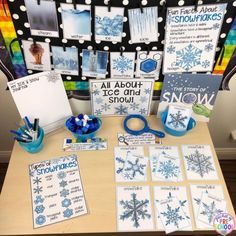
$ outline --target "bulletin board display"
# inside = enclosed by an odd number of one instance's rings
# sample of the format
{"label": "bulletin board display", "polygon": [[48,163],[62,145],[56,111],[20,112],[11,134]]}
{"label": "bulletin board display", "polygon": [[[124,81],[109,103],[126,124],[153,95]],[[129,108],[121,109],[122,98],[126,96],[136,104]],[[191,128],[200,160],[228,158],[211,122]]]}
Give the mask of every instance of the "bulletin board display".
{"label": "bulletin board display", "polygon": [[[69,98],[73,98],[85,100],[90,99],[89,88],[89,82],[90,76],[82,76],[82,50],[85,49],[102,51],[110,53],[111,52],[120,52],[121,46],[125,53],[127,52],[134,52],[137,60],[137,53],[140,51],[163,51],[165,34],[166,14],[167,7],[189,6],[207,4],[212,4],[219,3],[219,1],[213,0],[202,0],[198,1],[190,0],[170,0],[166,1],[146,0],[138,1],[140,0],[120,0],[116,1],[112,0],[108,1],[94,0],[69,1],[67,0],[55,1],[56,5],[57,22],[54,22],[54,28],[58,28],[50,37],[46,35],[32,35],[32,30],[29,24],[29,20],[27,15],[27,11],[32,11],[28,5],[28,10],[24,0],[9,0],[8,3],[19,42],[22,44],[23,41],[32,40],[36,42],[44,42],[49,43],[50,56],[48,60],[51,60],[51,65],[53,65],[52,52],[52,48],[58,46],[66,48],[76,48],[78,51],[78,74],[76,75],[71,74],[67,75],[62,74],[63,81]],[[68,39],[64,38],[65,34],[63,30],[61,3],[83,4],[85,6],[91,6],[91,39]],[[135,8],[140,8],[140,11],[147,7],[152,7],[157,5],[158,9],[157,17],[158,21],[158,41],[153,42],[135,43],[131,41],[131,37],[129,25],[128,10]],[[97,40],[94,33],[95,15],[95,6],[107,7],[108,12],[113,7],[119,7],[124,8],[124,11],[122,41],[120,42]],[[220,51],[224,44],[224,42],[231,26],[231,21],[227,19],[233,19],[236,14],[236,4],[234,0],[230,0],[228,1],[220,1],[220,3],[227,3],[227,5],[218,43],[216,48],[215,61],[217,60]],[[155,81],[153,99],[158,99],[160,95],[164,75],[160,69],[159,79]],[[106,78],[111,78],[110,69],[110,59],[108,59]],[[45,9],[45,21],[50,18],[49,9]],[[40,72],[38,70],[28,69],[28,74]],[[40,0],[30,0],[39,4],[40,4]]]}

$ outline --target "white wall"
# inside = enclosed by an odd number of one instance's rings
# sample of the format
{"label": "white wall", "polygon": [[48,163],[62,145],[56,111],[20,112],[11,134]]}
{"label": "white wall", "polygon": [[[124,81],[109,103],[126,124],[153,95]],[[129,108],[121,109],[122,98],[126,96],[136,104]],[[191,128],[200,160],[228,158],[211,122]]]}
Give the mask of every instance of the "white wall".
{"label": "white wall", "polygon": [[[230,91],[220,91],[217,97],[216,102],[209,126],[213,141],[215,145],[216,149],[221,155],[226,153],[228,157],[236,157],[236,142],[233,142],[230,138],[230,133],[232,130],[236,130],[236,76],[230,81]],[[13,144],[12,136],[9,132],[10,129],[15,129],[18,127],[14,124],[19,122],[20,117],[10,94],[10,92],[5,90],[7,81],[6,77],[0,72],[0,162],[4,162],[8,158],[12,148]],[[74,114],[82,113],[89,114],[90,112],[90,101],[81,101],[73,99],[70,99],[70,103],[72,107]],[[157,101],[152,103],[152,112],[156,114],[156,109],[158,105]]]}

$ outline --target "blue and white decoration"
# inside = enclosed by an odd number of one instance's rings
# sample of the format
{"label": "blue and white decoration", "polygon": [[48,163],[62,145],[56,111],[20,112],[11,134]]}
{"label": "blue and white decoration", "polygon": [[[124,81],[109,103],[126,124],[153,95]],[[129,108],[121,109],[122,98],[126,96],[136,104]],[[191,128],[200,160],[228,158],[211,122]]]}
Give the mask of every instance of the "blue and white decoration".
{"label": "blue and white decoration", "polygon": [[69,218],[76,217],[82,215],[87,214],[87,210],[79,169],[76,155],[72,155],[68,156],[64,156],[60,158],[44,161],[30,165],[29,170],[32,189],[32,202],[33,220],[34,228],[36,228],[51,224],[65,220]]}
{"label": "blue and white decoration", "polygon": [[140,8],[130,9],[128,11],[129,25],[131,38],[131,42],[134,43],[138,43],[153,42],[158,41],[158,7],[144,7],[142,13]]}
{"label": "blue and white decoration", "polygon": [[122,56],[119,52],[111,52],[110,55],[110,68],[111,78],[128,78],[126,79],[133,78],[134,76],[135,56],[135,52],[123,52]]}
{"label": "blue and white decoration", "polygon": [[202,180],[206,179],[211,180],[217,180],[218,178],[213,158],[213,155],[211,151],[211,147],[208,145],[182,145],[182,151],[185,164],[186,173],[189,180]]}
{"label": "blue and white decoration", "polygon": [[107,41],[118,42],[122,42],[123,24],[124,8],[118,7],[111,7],[109,12],[107,7],[99,6],[95,6],[95,40]]}
{"label": "blue and white decoration", "polygon": [[148,186],[136,186],[134,187],[117,187],[117,211],[118,231],[146,231],[153,230],[154,226],[152,212],[150,194],[150,190]]}
{"label": "blue and white decoration", "polygon": [[[118,116],[123,116],[129,114],[134,114],[149,115],[154,81],[153,79],[133,79],[129,80],[123,79],[110,79],[108,80],[90,80],[91,103],[92,109],[92,114],[99,116],[109,115]],[[99,90],[99,94],[95,92]]]}
{"label": "blue and white decoration", "polygon": [[137,77],[149,78],[152,77],[156,80],[158,80],[162,61],[162,52],[160,51],[150,51],[149,53],[145,51],[139,51],[137,54],[136,76]]}
{"label": "blue and white decoration", "polygon": [[224,15],[227,4],[210,4],[206,5],[199,5],[196,11],[194,10],[194,6],[167,8],[167,16],[165,36],[164,58],[163,69],[163,73],[192,72],[205,72],[212,71],[215,53],[221,27],[224,17]]}
{"label": "blue and white decoration", "polygon": [[61,3],[60,5],[61,9],[62,22],[63,26],[63,30],[64,38],[66,39],[79,40],[83,40],[90,41],[91,39],[91,5],[76,4],[76,9],[74,9],[74,5],[72,4]]}
{"label": "blue and white decoration", "polygon": [[224,193],[221,185],[214,185],[208,184],[206,185],[190,185],[190,189],[192,201],[192,207],[194,215],[195,222],[196,228],[200,230],[207,229],[214,229],[214,227],[212,223],[212,221],[214,217],[217,212],[222,212],[226,213],[228,212],[227,207],[227,203],[225,199]]}

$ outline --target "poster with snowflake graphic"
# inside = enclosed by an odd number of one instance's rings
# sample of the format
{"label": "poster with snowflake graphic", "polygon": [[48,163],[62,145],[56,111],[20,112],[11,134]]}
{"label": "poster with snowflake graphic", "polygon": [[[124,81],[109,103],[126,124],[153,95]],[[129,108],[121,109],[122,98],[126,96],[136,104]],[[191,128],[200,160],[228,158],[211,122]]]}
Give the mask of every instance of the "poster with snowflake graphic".
{"label": "poster with snowflake graphic", "polygon": [[192,117],[197,121],[201,121],[208,122],[211,114],[218,91],[222,79],[222,75],[200,74],[167,74],[165,76],[158,109],[158,117],[161,112],[167,109],[170,104],[175,105],[181,106],[192,109]]}
{"label": "poster with snowflake graphic", "polygon": [[[155,213],[156,228],[159,232],[160,229],[161,231],[166,229],[165,228],[158,213],[158,203],[166,199],[175,198],[177,199],[179,203],[179,207],[181,207],[184,213],[186,218],[189,222],[189,226],[184,227],[186,228],[179,229],[180,231],[184,230],[185,231],[192,231],[192,226],[191,217],[189,209],[189,202],[187,196],[186,187],[182,186],[154,186],[154,201],[155,209],[156,215]],[[178,218],[176,218],[176,222],[178,223]]]}
{"label": "poster with snowflake graphic", "polygon": [[[202,211],[201,211],[203,216],[208,216],[210,220],[211,218],[213,213],[217,210],[215,206],[216,206],[214,202],[214,204],[211,203],[214,201],[206,201],[205,203],[205,199],[204,195],[207,194],[217,197],[219,199],[225,199],[222,187],[221,185],[190,185],[190,190],[192,202],[192,206],[194,214],[195,224],[197,229],[202,229],[200,230],[209,229],[213,229],[213,225],[208,223],[209,222],[205,222],[205,218],[202,222],[202,220],[198,218],[200,206],[202,206]],[[225,212],[228,213],[227,206],[225,208]],[[209,206],[211,207],[209,209],[208,205]]]}
{"label": "poster with snowflake graphic", "polygon": [[182,152],[186,171],[187,177],[190,180],[205,180],[203,179],[212,180],[217,180],[218,178],[217,171],[214,162],[213,156],[210,145],[182,145]]}
{"label": "poster with snowflake graphic", "polygon": [[150,111],[150,107],[152,98],[154,79],[132,79],[128,81],[125,79],[107,79],[105,80],[90,80],[91,104],[93,114],[99,116],[124,116],[128,114],[140,114],[145,116],[149,115]]}
{"label": "poster with snowflake graphic", "polygon": [[153,217],[151,204],[150,191],[149,186],[139,186],[123,187],[119,186],[121,187],[117,187],[116,193],[117,209],[117,231],[150,231],[154,229]]}
{"label": "poster with snowflake graphic", "polygon": [[34,229],[40,227],[87,214],[87,210],[83,188],[76,155],[70,155],[54,159],[35,163],[29,166],[29,171],[31,187],[32,200],[33,222]]}
{"label": "poster with snowflake graphic", "polygon": [[135,54],[135,52],[123,52],[122,56],[119,52],[111,52],[110,55],[110,68],[111,78],[133,78],[134,76]]}
{"label": "poster with snowflake graphic", "polygon": [[190,72],[203,72],[212,71],[214,63],[214,59],[219,36],[227,4],[198,5],[196,12],[194,6],[176,7],[167,8],[164,55],[163,73]]}

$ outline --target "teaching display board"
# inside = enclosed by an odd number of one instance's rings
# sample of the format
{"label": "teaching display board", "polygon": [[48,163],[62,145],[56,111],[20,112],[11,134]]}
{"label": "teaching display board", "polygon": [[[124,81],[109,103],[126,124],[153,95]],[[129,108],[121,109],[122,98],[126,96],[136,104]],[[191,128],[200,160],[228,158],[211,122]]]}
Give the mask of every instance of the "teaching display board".
{"label": "teaching display board", "polygon": [[[30,40],[33,41],[35,46],[37,42],[46,43],[42,48],[36,48],[38,53],[37,60],[41,60],[40,52],[50,51],[50,57],[43,64],[47,68],[41,68],[34,65],[27,65],[29,74],[36,73],[46,69],[52,65],[62,76],[68,97],[85,100],[90,99],[89,88],[89,79],[93,77],[89,73],[83,76],[82,69],[82,59],[87,51],[95,50],[103,52],[114,53],[130,53],[130,61],[135,55],[136,66],[141,62],[137,59],[141,51],[146,51],[145,60],[150,62],[153,59],[148,57],[157,57],[154,63],[158,63],[158,58],[163,52],[164,51],[167,8],[192,6],[199,7],[205,4],[215,4],[219,2],[215,0],[170,0],[166,1],[146,0],[123,0],[115,1],[87,0],[75,1],[62,0],[58,1],[32,0],[9,0],[8,3],[19,42],[27,44]],[[219,4],[227,3],[222,22],[222,26],[219,32],[219,39],[214,50],[216,51],[215,60],[216,60],[223,45],[231,25],[230,19],[233,19],[236,13],[236,4],[234,0],[222,1]],[[62,70],[58,68],[55,62],[58,58],[54,58],[52,54],[56,51],[66,59],[68,53],[76,55],[76,49],[78,57],[74,56],[73,66],[73,70],[68,73],[63,74]],[[113,26],[109,30],[114,30],[112,38],[106,37],[97,31],[95,36],[94,29],[95,24],[107,25],[107,21],[103,20],[109,18],[110,13],[114,16],[113,11],[118,9],[117,18],[114,18]],[[72,25],[76,24],[75,19],[65,14],[72,11],[83,7],[83,13],[80,22],[86,30],[77,33],[70,30]],[[158,79],[154,84],[154,99],[158,99],[160,95],[164,75],[161,67]],[[119,71],[110,70],[111,57],[116,55],[114,54],[108,58],[107,69],[103,77],[110,78],[113,74],[113,78],[120,76]],[[137,33],[134,23],[138,21],[143,16],[142,24],[152,25],[156,23],[158,27],[142,27],[148,32],[142,31]],[[123,15],[123,25],[121,36],[117,32],[120,26],[119,20],[119,15]],[[35,14],[45,15],[41,22],[37,22],[34,18]],[[42,12],[35,11],[35,5],[42,5]],[[88,12],[91,12],[91,26],[86,19]],[[149,71],[143,62],[143,70],[148,76]],[[140,76],[140,72],[134,68],[134,77]],[[44,29],[39,29],[37,24],[44,25]],[[215,62],[210,62],[212,69]],[[153,55],[154,50],[159,55]],[[98,53],[97,56],[94,60],[99,60]],[[26,45],[31,52],[30,45]],[[201,66],[207,66],[207,62]],[[202,70],[201,73],[208,72]],[[130,73],[127,73],[130,79]],[[188,49],[189,45],[184,48]],[[138,13],[135,9],[139,9]],[[48,27],[48,32],[45,28]],[[158,37],[151,37],[155,35]],[[85,48],[87,50],[82,52]]]}

